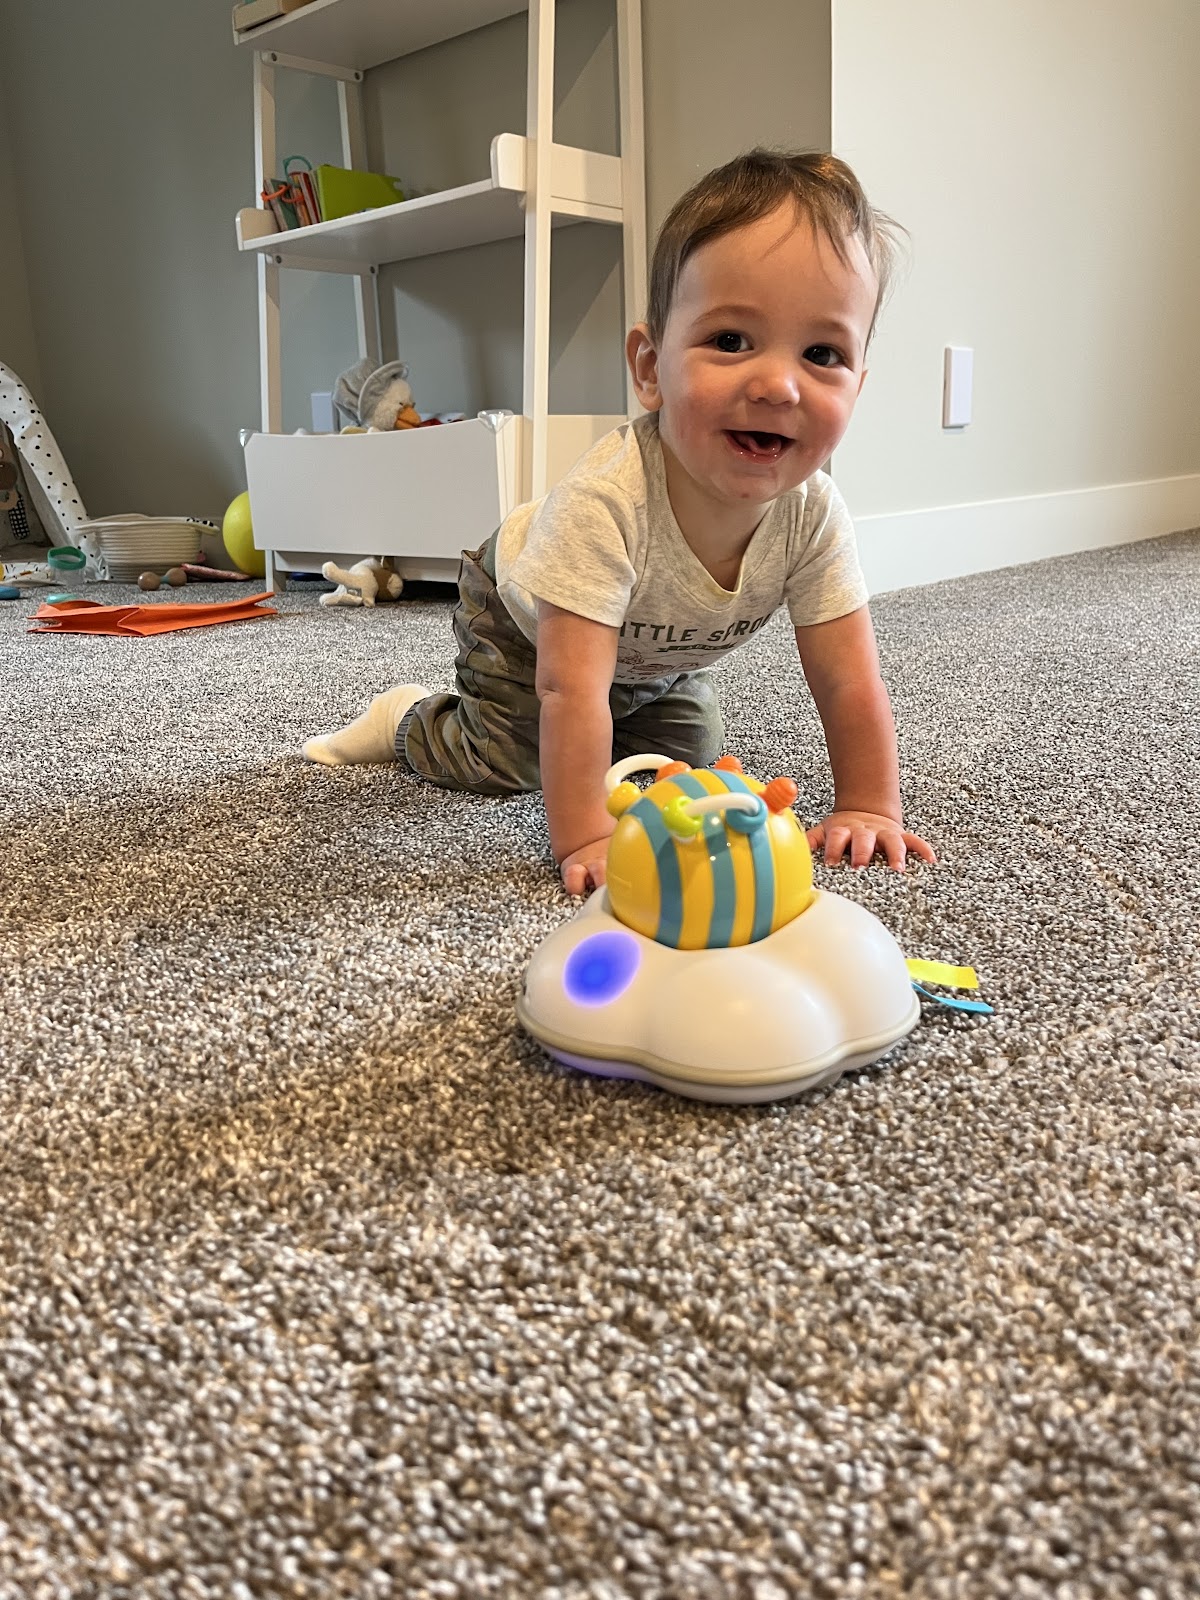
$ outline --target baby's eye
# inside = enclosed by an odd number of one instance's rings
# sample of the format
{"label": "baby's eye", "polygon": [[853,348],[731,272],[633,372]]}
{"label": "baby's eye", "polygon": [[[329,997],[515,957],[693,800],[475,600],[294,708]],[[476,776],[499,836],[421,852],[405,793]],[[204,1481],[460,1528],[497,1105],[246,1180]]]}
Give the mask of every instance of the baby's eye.
{"label": "baby's eye", "polygon": [[842,363],[842,358],[838,351],[827,345],[816,345],[806,349],[804,353],[805,359],[820,367],[830,368]]}
{"label": "baby's eye", "polygon": [[722,330],[714,335],[711,342],[720,350],[726,353],[740,353],[745,341],[742,335],[732,330]]}

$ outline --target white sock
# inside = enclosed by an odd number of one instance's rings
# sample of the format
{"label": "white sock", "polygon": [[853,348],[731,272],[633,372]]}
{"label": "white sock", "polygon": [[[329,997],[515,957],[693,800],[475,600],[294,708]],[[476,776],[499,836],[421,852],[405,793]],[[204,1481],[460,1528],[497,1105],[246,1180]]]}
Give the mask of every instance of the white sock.
{"label": "white sock", "polygon": [[303,748],[303,755],[311,761],[331,765],[381,763],[395,760],[395,738],[400,722],[413,705],[430,693],[426,688],[416,685],[401,685],[376,696],[365,712],[335,733],[310,739]]}

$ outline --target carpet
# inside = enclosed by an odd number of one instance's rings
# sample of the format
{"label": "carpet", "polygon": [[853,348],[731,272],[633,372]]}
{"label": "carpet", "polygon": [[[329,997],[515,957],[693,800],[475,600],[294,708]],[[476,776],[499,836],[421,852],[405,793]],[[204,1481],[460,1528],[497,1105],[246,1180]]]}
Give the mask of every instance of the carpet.
{"label": "carpet", "polygon": [[[394,681],[450,682],[449,602],[429,593],[369,612],[322,609],[295,584],[272,620],[141,640],[26,635],[24,600],[0,612],[0,889],[5,960],[0,1022],[0,1594],[7,1600],[409,1596],[557,1600],[788,1600],[792,1597],[1194,1597],[1200,1590],[1200,1044],[1200,534],[1193,532],[884,595],[873,608],[899,730],[907,818],[941,857],[902,874],[817,867],[816,881],[872,909],[909,954],[974,965],[992,1018],[928,1009],[914,1034],[875,1066],[787,1104],[722,1109],[556,1066],[516,1029],[513,1003],[530,951],[573,910],[556,883],[539,797],[490,800],[433,791],[392,768],[326,770],[300,761],[298,748]],[[793,774],[806,818],[829,803],[828,766],[784,618],[719,669],[729,747],[755,775]]]}

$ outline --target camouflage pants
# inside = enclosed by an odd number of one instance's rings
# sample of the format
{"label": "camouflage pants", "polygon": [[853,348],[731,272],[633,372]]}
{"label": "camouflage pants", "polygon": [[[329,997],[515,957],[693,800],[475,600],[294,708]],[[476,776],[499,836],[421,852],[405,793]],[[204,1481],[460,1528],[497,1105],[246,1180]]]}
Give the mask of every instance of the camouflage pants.
{"label": "camouflage pants", "polygon": [[[457,646],[455,691],[421,699],[403,719],[396,734],[396,755],[413,773],[443,787],[491,795],[536,790],[541,788],[538,745],[540,706],[535,689],[536,653],[501,601],[495,582],[495,535],[479,551],[463,553],[454,628]],[[720,756],[725,730],[710,674],[702,670],[636,684],[613,684],[609,693],[613,724],[613,761],[648,750],[703,766]]]}

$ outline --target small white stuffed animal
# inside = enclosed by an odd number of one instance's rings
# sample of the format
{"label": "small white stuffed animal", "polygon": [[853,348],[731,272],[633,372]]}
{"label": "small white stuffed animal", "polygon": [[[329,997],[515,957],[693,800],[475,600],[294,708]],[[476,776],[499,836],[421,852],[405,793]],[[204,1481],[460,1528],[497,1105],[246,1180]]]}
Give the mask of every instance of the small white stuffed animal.
{"label": "small white stuffed animal", "polygon": [[340,585],[334,592],[320,595],[321,606],[374,606],[378,597],[385,600],[398,598],[403,589],[403,579],[384,562],[373,558],[365,558],[344,570],[331,561],[323,564],[322,573],[324,577]]}

